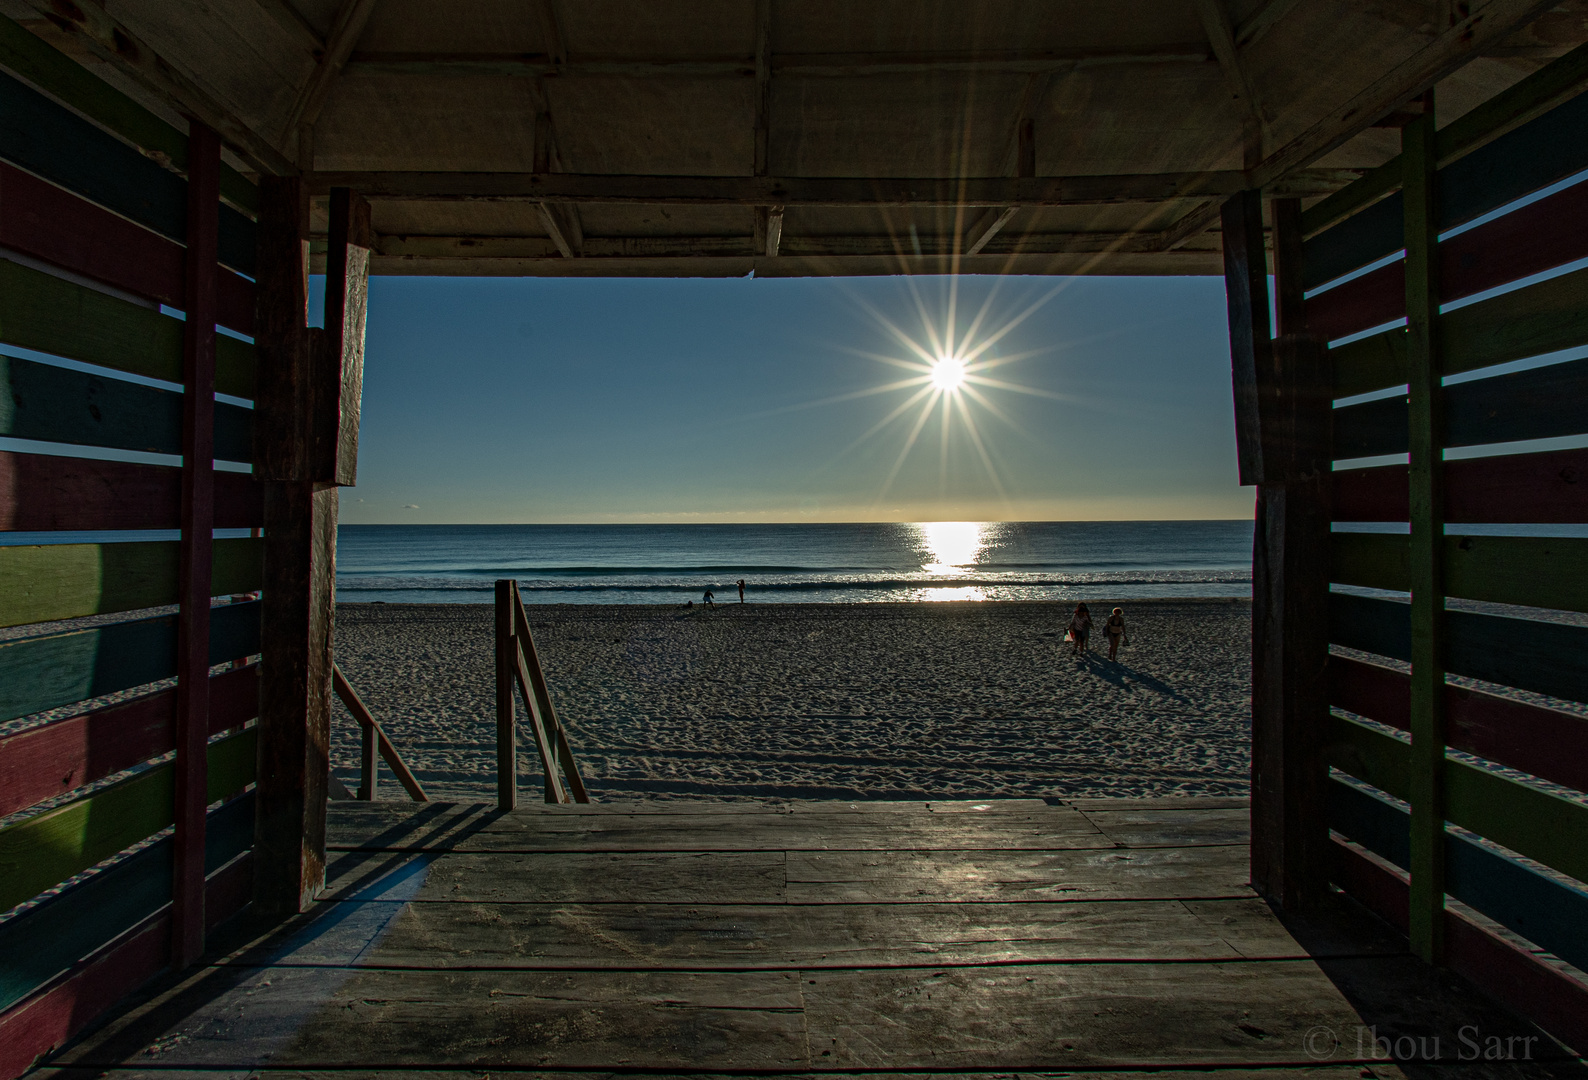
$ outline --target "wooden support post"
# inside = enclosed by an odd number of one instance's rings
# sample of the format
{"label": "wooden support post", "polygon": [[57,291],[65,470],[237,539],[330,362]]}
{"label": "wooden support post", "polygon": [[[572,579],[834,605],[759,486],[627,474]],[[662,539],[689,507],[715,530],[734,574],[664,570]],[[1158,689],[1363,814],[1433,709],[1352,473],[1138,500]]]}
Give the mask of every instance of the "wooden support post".
{"label": "wooden support post", "polygon": [[1303,271],[1303,239],[1301,219],[1302,208],[1301,199],[1280,198],[1271,200],[1273,223],[1277,330],[1280,337],[1308,334]]}
{"label": "wooden support post", "polygon": [[255,865],[255,900],[265,910],[281,913],[305,909],[323,887],[332,660],[331,643],[338,492],[334,484],[316,482],[312,474],[315,416],[314,366],[306,318],[308,204],[298,178],[261,178],[257,265],[256,346],[259,366],[255,430],[255,472],[265,483],[265,563]]}
{"label": "wooden support post", "polygon": [[1259,487],[1254,542],[1253,601],[1253,713],[1252,870],[1254,887],[1288,910],[1315,905],[1328,892],[1328,831],[1325,801],[1327,774],[1324,747],[1328,715],[1327,693],[1329,560],[1328,449],[1330,400],[1326,348],[1306,336],[1285,336],[1274,342],[1278,407],[1269,419],[1268,464],[1273,471]]}
{"label": "wooden support post", "polygon": [[[1275,342],[1269,335],[1269,302],[1260,197],[1254,191],[1230,200],[1223,208],[1226,277],[1242,484],[1257,484],[1253,558],[1252,696],[1253,722],[1251,875],[1253,887],[1289,910],[1308,906],[1327,892],[1327,827],[1323,801],[1327,773],[1321,749],[1327,710],[1324,679],[1327,661],[1329,389],[1324,349],[1300,333],[1292,333]],[[1292,331],[1305,319],[1299,302],[1299,206],[1276,206],[1276,255],[1281,317]]]}
{"label": "wooden support post", "polygon": [[331,189],[323,343],[316,355],[314,379],[315,417],[315,480],[343,486],[355,486],[367,307],[370,250],[373,245],[369,203],[345,187]]}
{"label": "wooden support post", "polygon": [[184,306],[183,471],[181,485],[181,527],[177,661],[175,789],[175,838],[172,924],[172,965],[179,970],[195,963],[203,953],[205,941],[205,847],[208,794],[207,747],[209,728],[209,647],[214,518],[215,329],[218,301],[218,249],[220,142],[215,132],[194,119],[189,129]]}
{"label": "wooden support post", "polygon": [[517,647],[514,638],[515,625],[513,614],[516,599],[513,580],[497,580],[495,587],[496,643],[496,702],[498,807],[503,810],[515,809],[517,802],[516,768],[517,763],[514,685],[517,663]]}
{"label": "wooden support post", "polygon": [[1443,542],[1442,443],[1437,322],[1439,304],[1437,238],[1435,123],[1433,99],[1430,91],[1421,117],[1402,128],[1402,143],[1408,374],[1411,631],[1411,864],[1409,935],[1415,953],[1433,963],[1442,958],[1445,897],[1443,776],[1445,752],[1443,703],[1445,674],[1442,664],[1442,630],[1444,599],[1441,559]]}
{"label": "wooden support post", "polygon": [[1264,473],[1261,421],[1263,409],[1259,400],[1260,374],[1271,370],[1267,273],[1260,191],[1247,191],[1236,194],[1223,203],[1221,214],[1236,424],[1239,481],[1244,487],[1259,483]]}

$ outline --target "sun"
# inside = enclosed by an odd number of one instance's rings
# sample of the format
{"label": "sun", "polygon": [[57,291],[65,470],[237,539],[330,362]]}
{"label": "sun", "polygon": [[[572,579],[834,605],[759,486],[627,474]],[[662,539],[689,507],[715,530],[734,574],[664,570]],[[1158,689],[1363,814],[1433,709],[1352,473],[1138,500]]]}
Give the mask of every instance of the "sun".
{"label": "sun", "polygon": [[958,391],[966,381],[967,374],[966,363],[962,358],[955,356],[941,356],[931,365],[931,383],[937,389],[944,392]]}

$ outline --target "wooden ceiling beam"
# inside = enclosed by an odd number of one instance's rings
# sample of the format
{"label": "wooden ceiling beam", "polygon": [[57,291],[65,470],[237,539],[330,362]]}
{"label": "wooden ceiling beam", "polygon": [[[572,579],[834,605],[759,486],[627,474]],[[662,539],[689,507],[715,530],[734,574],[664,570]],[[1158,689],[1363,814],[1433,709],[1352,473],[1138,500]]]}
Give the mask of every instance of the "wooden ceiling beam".
{"label": "wooden ceiling beam", "polygon": [[1259,166],[1249,171],[1248,186],[1262,189],[1338,147],[1387,114],[1403,106],[1531,20],[1552,8],[1555,0],[1494,0],[1442,31],[1422,49],[1377,78],[1360,91],[1335,107],[1300,135],[1266,156]]}
{"label": "wooden ceiling beam", "polygon": [[294,40],[298,47],[318,59],[325,49],[325,43],[319,32],[290,0],[256,0],[259,8],[276,21]]}
{"label": "wooden ceiling beam", "polygon": [[76,40],[90,53],[115,67],[177,113],[192,117],[220,134],[228,146],[257,170],[266,174],[289,175],[298,172],[292,162],[196,81],[152,49],[95,3],[70,3],[59,0],[25,0],[50,23]]}
{"label": "wooden ceiling beam", "polygon": [[[1145,50],[1011,50],[987,53],[780,54],[769,57],[770,75],[834,78],[947,73],[1024,74],[1061,71],[1081,67],[1126,64],[1205,64],[1214,59],[1205,42]],[[346,77],[450,76],[455,77],[530,77],[550,75],[572,78],[758,78],[757,56],[660,61],[606,60],[589,57],[559,61],[546,54],[354,53],[343,68]]]}
{"label": "wooden ceiling beam", "polygon": [[[305,130],[314,126],[335,83],[363,32],[374,9],[377,0],[342,0],[314,70],[299,89],[282,130],[282,146],[290,150],[306,141]],[[300,155],[300,162],[306,168],[312,168],[312,161],[302,160],[313,155]]]}
{"label": "wooden ceiling beam", "polygon": [[[534,172],[542,175],[565,172],[565,168],[550,109],[550,102],[543,79],[537,76],[532,82],[536,113],[533,134],[534,143],[532,154]],[[543,201],[536,204],[543,225],[562,258],[580,258],[584,252],[584,231],[581,217],[576,205]],[[539,0],[538,8],[547,51],[553,74],[560,74],[567,58],[566,42],[552,0]]]}
{"label": "wooden ceiling beam", "polygon": [[1243,167],[1250,169],[1261,162],[1267,122],[1262,107],[1238,55],[1235,32],[1224,0],[1196,0],[1196,6],[1213,52],[1217,58],[1228,88],[1242,116],[1243,126],[1242,137],[1244,156]]}
{"label": "wooden ceiling beam", "polygon": [[1235,31],[1235,43],[1237,47],[1243,49],[1254,45],[1298,5],[1301,0],[1267,0],[1264,4],[1244,21]]}
{"label": "wooden ceiling beam", "polygon": [[[1454,22],[1418,52],[1333,109],[1310,128],[1248,170],[1246,188],[1268,188],[1270,195],[1298,195],[1295,190],[1281,191],[1285,185],[1296,186],[1302,167],[1336,148],[1386,116],[1402,108],[1440,80],[1487,51],[1499,41],[1555,5],[1549,0],[1493,0],[1485,7]],[[1164,251],[1184,245],[1219,220],[1219,204],[1213,201],[1187,213],[1164,233]]]}
{"label": "wooden ceiling beam", "polygon": [[[406,235],[376,237],[374,254],[386,258],[429,259],[555,259],[568,257],[552,239],[540,237],[502,237]],[[582,259],[653,259],[751,257],[762,253],[750,236],[687,236],[683,237],[586,237]],[[1007,236],[979,251],[983,254],[1153,253],[1162,250],[1160,234],[1153,232],[1058,232]],[[780,254],[788,257],[917,255],[907,239],[881,235],[806,236],[790,239]],[[951,235],[918,236],[921,259],[953,256],[955,244]]]}
{"label": "wooden ceiling beam", "polygon": [[[771,33],[771,0],[755,0],[754,44],[756,89],[755,93],[753,166],[752,175],[763,178],[769,171],[772,62]],[[756,253],[770,257],[777,256],[781,245],[784,208],[780,206],[757,206],[754,211],[754,240]]]}
{"label": "wooden ceiling beam", "polygon": [[[369,171],[361,172],[315,172],[305,178],[312,194],[325,194],[333,187],[350,187],[373,200],[434,201],[545,201],[559,203],[659,204],[743,206],[868,206],[872,205],[975,206],[1053,206],[1156,202],[1187,198],[1221,198],[1242,189],[1247,179],[1240,171],[1018,178],[1014,177],[854,178],[828,177],[670,176],[507,172],[503,173]],[[1325,194],[1343,186],[1342,176],[1356,176],[1354,170],[1325,170],[1308,194]]]}

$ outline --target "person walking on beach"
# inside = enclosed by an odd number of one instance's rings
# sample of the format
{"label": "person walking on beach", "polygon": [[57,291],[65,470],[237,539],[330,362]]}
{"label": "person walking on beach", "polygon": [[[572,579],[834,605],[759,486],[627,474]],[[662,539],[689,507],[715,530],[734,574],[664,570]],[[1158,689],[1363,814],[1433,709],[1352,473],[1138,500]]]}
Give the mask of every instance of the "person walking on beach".
{"label": "person walking on beach", "polygon": [[1105,623],[1104,632],[1107,637],[1109,646],[1108,660],[1115,661],[1118,648],[1122,644],[1128,643],[1126,638],[1125,625],[1121,608],[1115,607]]}
{"label": "person walking on beach", "polygon": [[1087,651],[1087,642],[1092,623],[1088,608],[1085,603],[1080,603],[1076,607],[1068,626],[1068,636],[1073,644],[1073,652],[1078,655],[1083,654]]}
{"label": "person walking on beach", "polygon": [[713,599],[714,595],[710,588],[704,591],[703,604],[705,606],[714,607]]}
{"label": "person walking on beach", "polygon": [[738,579],[736,583],[738,589],[739,601],[742,605],[745,601],[745,591],[746,583],[744,579]]}

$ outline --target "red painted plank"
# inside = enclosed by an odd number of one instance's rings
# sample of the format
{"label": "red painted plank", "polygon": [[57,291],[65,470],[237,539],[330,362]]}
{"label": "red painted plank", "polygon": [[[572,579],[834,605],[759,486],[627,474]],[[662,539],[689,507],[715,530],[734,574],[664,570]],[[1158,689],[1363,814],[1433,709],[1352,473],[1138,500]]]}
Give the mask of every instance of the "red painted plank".
{"label": "red painted plank", "polygon": [[12,1080],[27,1071],[39,1057],[58,1048],[101,1013],[165,968],[169,954],[169,915],[158,914],[46,987],[0,1015],[0,1080]]}
{"label": "red painted plank", "polygon": [[[1578,184],[1454,238],[1439,246],[1441,299],[1449,301],[1469,296],[1588,256],[1588,184]],[[1319,295],[1307,301],[1308,330],[1326,342],[1386,323],[1404,316],[1404,264],[1398,261]]]}
{"label": "red painted plank", "polygon": [[[173,529],[180,526],[181,471],[174,467],[0,451],[0,531],[116,530]],[[263,524],[263,490],[248,474],[231,472],[215,473],[215,527],[220,528],[256,528]]]}
{"label": "red painted plank", "polygon": [[[0,738],[0,816],[8,815],[116,773],[174,748],[175,695],[168,689],[113,706],[43,725]],[[210,735],[239,726],[257,716],[259,677],[257,664],[213,677],[209,683]]]}
{"label": "red painted plank", "polygon": [[[183,246],[12,166],[0,163],[0,245],[115,287],[176,308],[183,309]],[[251,336],[254,316],[254,285],[248,280],[224,268],[218,275],[218,321],[228,328]]]}
{"label": "red painted plank", "polygon": [[[1571,714],[1460,687],[1446,686],[1447,745],[1580,791],[1588,790],[1588,720]],[[1410,696],[1408,675],[1393,669],[1340,656],[1329,657],[1329,704],[1403,730],[1410,730]]]}
{"label": "red painted plank", "polygon": [[1404,934],[1409,926],[1409,893],[1407,876],[1397,869],[1369,855],[1358,845],[1335,838],[1331,879],[1345,892]]}
{"label": "red painted plank", "polygon": [[[170,956],[171,910],[166,908],[0,1015],[0,1080],[14,1080],[32,1067],[34,1061],[60,1047],[118,1001],[166,968]],[[218,871],[206,884],[210,927],[231,916],[251,899],[253,862],[251,852]]]}
{"label": "red painted plank", "polygon": [[[1575,524],[1588,522],[1588,448],[1551,452],[1453,460],[1444,463],[1445,519],[1449,522],[1483,524],[1525,523],[1548,524]],[[1333,520],[1343,522],[1408,521],[1407,469],[1405,464],[1339,471],[1332,474]]]}

